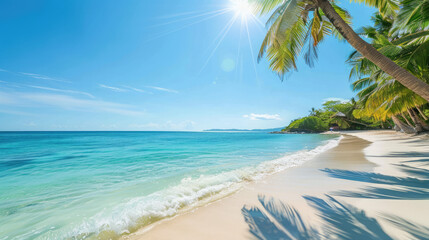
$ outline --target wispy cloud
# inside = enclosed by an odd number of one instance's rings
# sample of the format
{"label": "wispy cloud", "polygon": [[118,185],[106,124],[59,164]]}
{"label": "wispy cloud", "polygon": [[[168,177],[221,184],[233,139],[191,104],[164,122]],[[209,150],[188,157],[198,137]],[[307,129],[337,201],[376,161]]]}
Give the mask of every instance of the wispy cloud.
{"label": "wispy cloud", "polygon": [[129,90],[122,88],[115,87],[111,86],[108,86],[103,84],[99,84],[100,87],[104,88],[117,92],[126,92]]}
{"label": "wispy cloud", "polygon": [[30,77],[36,79],[38,79],[52,81],[60,82],[71,83],[71,81],[66,80],[59,78],[57,78],[40,74],[34,73],[20,72],[16,72],[1,68],[0,67],[0,72],[6,72],[14,75]]}
{"label": "wispy cloud", "polygon": [[338,101],[344,103],[346,103],[350,101],[349,99],[340,98],[336,98],[332,97],[333,98],[327,98],[323,99],[323,103],[330,101]]}
{"label": "wispy cloud", "polygon": [[124,87],[137,92],[144,93],[152,94],[154,93],[141,89],[128,86],[122,86]]}
{"label": "wispy cloud", "polygon": [[[117,92],[124,92],[133,91],[141,93],[144,93],[153,94],[152,92],[139,88],[137,88],[129,86],[115,87],[117,86],[110,86],[103,84],[99,84],[100,87],[104,88]],[[176,90],[170,89],[154,86],[145,86],[145,88],[147,88],[154,89],[154,90],[167,92],[174,93],[180,93]]]}
{"label": "wispy cloud", "polygon": [[0,92],[0,105],[13,105],[17,103],[16,100],[16,99],[13,95],[4,93]]}
{"label": "wispy cloud", "polygon": [[62,82],[71,83],[71,82],[66,80],[52,77],[44,75],[34,73],[30,73],[20,72],[18,73],[35,79],[40,79],[44,80],[53,81]]}
{"label": "wispy cloud", "polygon": [[15,88],[24,88],[22,87],[29,88],[39,89],[43,90],[57,92],[65,93],[76,94],[87,96],[91,98],[95,98],[95,96],[89,93],[82,91],[71,90],[65,89],[61,89],[43,86],[32,85],[15,83],[10,83],[5,81],[1,81],[0,79],[0,83],[4,83],[6,87],[7,86]]}
{"label": "wispy cloud", "polygon": [[160,91],[168,92],[173,93],[179,93],[179,91],[171,89],[164,88],[155,86],[145,86],[148,88],[154,89]]}
{"label": "wispy cloud", "polygon": [[117,103],[98,100],[84,99],[74,97],[65,95],[38,93],[30,93],[18,92],[10,93],[0,92],[0,105],[20,107],[27,107],[31,106],[33,108],[43,106],[50,106],[66,110],[90,112],[104,112],[122,115],[133,116],[139,116],[144,114],[144,112],[137,109],[131,105]]}
{"label": "wispy cloud", "polygon": [[83,95],[87,96],[91,98],[96,98],[91,94],[86,92],[71,90],[60,89],[47,87],[39,86],[28,85],[28,87],[39,89],[50,91],[66,93],[77,94]]}
{"label": "wispy cloud", "polygon": [[244,115],[242,116],[245,118],[247,118],[251,120],[281,120],[280,115],[278,114],[260,114],[250,113],[252,114]]}

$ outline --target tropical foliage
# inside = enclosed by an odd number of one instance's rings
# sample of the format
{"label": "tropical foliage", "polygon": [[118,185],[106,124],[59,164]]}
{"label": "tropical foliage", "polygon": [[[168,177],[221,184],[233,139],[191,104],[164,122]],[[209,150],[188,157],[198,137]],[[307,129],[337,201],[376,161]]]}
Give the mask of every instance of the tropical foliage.
{"label": "tropical foliage", "polygon": [[[269,29],[259,51],[258,60],[260,60],[266,52],[270,63],[270,67],[281,76],[288,72],[297,68],[296,64],[298,56],[303,53],[305,61],[308,65],[313,66],[315,58],[317,60],[317,50],[318,44],[324,40],[328,36],[332,35],[342,40],[341,35],[325,15],[322,10],[315,5],[312,1],[290,0],[286,1],[266,0],[261,0],[256,4],[258,12],[265,15],[277,7],[267,22]],[[346,11],[334,3],[332,3],[335,10],[347,23],[350,23],[350,16]]]}
{"label": "tropical foliage", "polygon": [[294,121],[282,131],[295,132],[302,132],[313,133],[326,131],[328,129],[328,125],[323,121],[319,118],[314,116],[308,116]]}
{"label": "tropical foliage", "polygon": [[356,108],[356,103],[353,99],[349,101],[326,101],[321,109],[316,109],[312,108],[308,116],[294,120],[285,128],[282,130],[289,132],[321,132],[326,131],[333,127],[337,129],[367,129],[380,128],[382,127],[382,123],[373,119],[374,118],[356,119],[353,115],[353,113]]}
{"label": "tropical foliage", "polygon": [[[393,47],[418,43],[419,39],[426,38],[425,33],[420,32],[426,30],[429,23],[429,0],[404,0],[400,3],[396,0],[353,0],[378,8],[380,19],[393,19],[389,31],[385,33],[379,32],[374,33],[384,48],[373,46],[361,38],[349,25],[351,18],[347,11],[338,6],[334,0],[253,0],[256,4],[258,12],[263,15],[272,13],[267,22],[268,31],[259,52],[258,59],[262,58],[266,53],[270,64],[270,68],[282,76],[297,68],[296,62],[298,57],[303,55],[306,63],[312,67],[317,56],[317,46],[328,36],[334,36],[347,41],[357,50],[356,54],[367,60],[373,68],[378,68],[380,74],[398,82],[412,93],[427,101],[429,100],[429,84],[415,67],[425,61],[429,49],[427,45],[419,46],[407,46],[401,54],[402,59],[392,59],[390,54],[396,54],[400,49]],[[379,37],[380,33],[388,36],[384,38]],[[389,43],[395,46],[385,46]]]}
{"label": "tropical foliage", "polygon": [[[353,66],[349,78],[355,82],[352,83],[353,89],[357,91],[358,100],[358,108],[353,112],[356,118],[372,117],[377,120],[384,121],[392,118],[396,125],[398,130],[409,133],[414,133],[429,130],[429,126],[426,121],[428,119],[423,109],[427,107],[427,101],[407,88],[385,73],[378,67],[356,51],[350,55],[348,62]],[[407,70],[429,84],[429,1],[407,0],[403,1],[399,11],[388,16],[383,16],[377,13],[373,18],[374,26],[363,28],[360,33],[370,39],[372,45],[382,53]],[[420,23],[417,25],[410,19],[414,19]]]}
{"label": "tropical foliage", "polygon": [[266,23],[269,29],[259,52],[259,59],[266,54],[271,68],[281,76],[297,68],[296,63],[298,57],[302,55],[308,65],[312,66],[317,56],[317,46],[328,36],[334,36],[340,39],[345,38],[356,50],[349,55],[348,62],[351,66],[350,77],[352,87],[357,93],[356,99],[346,103],[335,102],[331,107],[325,103],[322,109],[312,110],[310,116],[293,121],[285,130],[306,129],[312,121],[315,125],[311,131],[334,125],[344,129],[369,128],[393,128],[408,133],[416,133],[429,130],[428,118],[429,78],[429,0],[352,0],[377,8],[379,12],[373,16],[373,26],[368,26],[356,32],[349,27],[351,17],[346,11],[338,6],[334,0],[255,0],[258,4],[258,11],[262,14],[273,13]]}

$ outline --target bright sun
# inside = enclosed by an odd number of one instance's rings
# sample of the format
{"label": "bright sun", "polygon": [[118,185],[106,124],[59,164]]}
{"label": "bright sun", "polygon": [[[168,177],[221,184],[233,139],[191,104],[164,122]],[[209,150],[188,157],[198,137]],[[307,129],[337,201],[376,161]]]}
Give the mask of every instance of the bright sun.
{"label": "bright sun", "polygon": [[232,5],[231,8],[236,14],[244,18],[245,18],[248,16],[252,15],[253,8],[251,4],[248,0],[230,0]]}

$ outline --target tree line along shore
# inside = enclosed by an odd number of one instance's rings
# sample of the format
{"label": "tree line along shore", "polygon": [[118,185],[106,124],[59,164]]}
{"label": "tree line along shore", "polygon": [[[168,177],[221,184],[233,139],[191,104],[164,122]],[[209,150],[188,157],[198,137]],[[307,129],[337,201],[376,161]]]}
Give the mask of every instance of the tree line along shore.
{"label": "tree line along shore", "polygon": [[357,102],[353,98],[349,101],[328,101],[324,103],[322,108],[318,109],[312,108],[307,116],[293,120],[291,123],[280,131],[275,131],[271,133],[318,133],[327,131],[350,130],[364,130],[387,129],[394,129],[394,130],[412,134],[424,132],[429,130],[428,117],[429,119],[429,111],[428,106],[420,106],[400,114],[389,119],[378,119],[371,116],[360,116],[359,113],[361,111]]}

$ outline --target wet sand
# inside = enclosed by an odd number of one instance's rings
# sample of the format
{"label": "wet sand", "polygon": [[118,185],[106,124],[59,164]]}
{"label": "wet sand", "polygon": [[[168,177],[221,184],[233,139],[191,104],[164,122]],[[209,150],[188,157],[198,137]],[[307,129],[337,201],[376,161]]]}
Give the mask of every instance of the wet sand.
{"label": "wet sand", "polygon": [[289,169],[266,178],[262,181],[247,184],[244,188],[235,194],[189,212],[156,223],[122,238],[127,239],[298,239],[412,239],[412,233],[417,239],[429,233],[428,217],[429,213],[429,139],[424,136],[413,137],[390,131],[364,131],[360,132],[347,132],[337,147],[320,154],[303,165]]}

